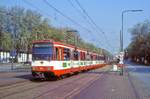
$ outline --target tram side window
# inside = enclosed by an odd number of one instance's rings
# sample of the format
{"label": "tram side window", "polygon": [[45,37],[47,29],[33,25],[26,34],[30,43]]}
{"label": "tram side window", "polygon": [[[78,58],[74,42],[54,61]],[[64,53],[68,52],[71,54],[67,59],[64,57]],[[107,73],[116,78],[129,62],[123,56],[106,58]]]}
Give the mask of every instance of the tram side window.
{"label": "tram side window", "polygon": [[94,54],[93,59],[96,60],[96,55],[95,56]]}
{"label": "tram side window", "polygon": [[104,60],[104,57],[103,56],[99,56],[100,61],[101,60]]}
{"label": "tram side window", "polygon": [[81,52],[81,54],[80,57],[81,55],[81,60],[85,60],[85,52]]}
{"label": "tram side window", "polygon": [[64,48],[63,55],[64,53],[63,57],[64,55],[64,60],[70,60],[70,55],[71,57],[70,53],[70,49],[66,48]]}
{"label": "tram side window", "polygon": [[97,55],[92,56],[94,57],[94,60],[97,60]]}
{"label": "tram side window", "polygon": [[59,60],[59,52],[58,48],[55,49],[56,55],[56,60]]}
{"label": "tram side window", "polygon": [[73,56],[74,54],[74,60],[78,60],[79,58],[79,52],[75,50]]}
{"label": "tram side window", "polygon": [[91,59],[96,60],[95,55],[92,55],[93,58]]}
{"label": "tram side window", "polygon": [[93,56],[94,55],[90,54],[90,60],[93,60]]}
{"label": "tram side window", "polygon": [[90,54],[88,52],[86,55],[86,60],[90,61],[88,60],[90,60]]}
{"label": "tram side window", "polygon": [[101,60],[101,56],[98,56],[98,60]]}
{"label": "tram side window", "polygon": [[96,60],[98,60],[98,55],[96,55]]}
{"label": "tram side window", "polygon": [[80,52],[80,60],[83,60],[83,52]]}
{"label": "tram side window", "polygon": [[100,56],[98,56],[98,60],[101,60]]}
{"label": "tram side window", "polygon": [[83,52],[83,60],[85,60],[85,52]]}

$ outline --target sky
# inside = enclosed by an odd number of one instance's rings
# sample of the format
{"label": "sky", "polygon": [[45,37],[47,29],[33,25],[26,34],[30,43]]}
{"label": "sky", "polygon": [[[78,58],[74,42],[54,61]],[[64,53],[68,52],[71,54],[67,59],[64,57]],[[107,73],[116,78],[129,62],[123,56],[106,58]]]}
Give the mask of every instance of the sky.
{"label": "sky", "polygon": [[[115,53],[119,52],[120,46],[120,40],[121,20],[121,15],[122,11],[127,10],[138,10],[140,9],[144,11],[140,12],[129,12],[124,14],[124,32],[123,30],[124,36],[124,49],[128,46],[131,41],[130,29],[135,25],[146,20],[150,20],[150,0],[78,0],[81,5],[88,14],[99,28],[100,29],[97,28],[93,25],[89,24],[89,20],[77,3],[76,0],[47,0],[49,4],[50,4],[56,8],[64,14],[82,26],[76,25],[75,25],[70,21],[58,13],[44,2],[46,0],[0,0],[0,6],[9,7],[13,6],[17,6],[22,7],[26,9],[30,9],[36,11],[41,14],[44,18],[48,18],[50,20],[50,24],[56,27],[70,27],[76,30],[77,30],[80,35],[85,41],[90,42],[99,47],[106,49],[111,52]],[[84,27],[86,28],[81,28]]]}

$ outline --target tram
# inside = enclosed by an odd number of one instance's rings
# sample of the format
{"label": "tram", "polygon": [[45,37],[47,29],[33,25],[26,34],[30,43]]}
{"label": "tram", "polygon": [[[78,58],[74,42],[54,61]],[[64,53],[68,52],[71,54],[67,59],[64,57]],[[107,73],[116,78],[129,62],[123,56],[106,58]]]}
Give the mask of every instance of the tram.
{"label": "tram", "polygon": [[38,40],[40,41],[35,41],[33,42],[32,55],[32,75],[35,77],[39,77],[50,78],[55,76],[58,77],[65,75],[71,74],[83,71],[94,69],[107,65],[105,63],[105,56],[92,52],[77,47],[72,45],[64,44],[60,42],[56,42],[51,40]]}

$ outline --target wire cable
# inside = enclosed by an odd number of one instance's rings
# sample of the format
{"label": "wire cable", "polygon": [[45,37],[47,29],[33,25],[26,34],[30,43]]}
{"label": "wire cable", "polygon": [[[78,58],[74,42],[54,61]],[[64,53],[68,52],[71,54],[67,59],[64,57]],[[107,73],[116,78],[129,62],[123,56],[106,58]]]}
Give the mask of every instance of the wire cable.
{"label": "wire cable", "polygon": [[[71,0],[68,0],[68,1],[72,7],[76,10],[83,19],[92,27],[92,30],[98,32],[93,25],[86,17],[87,16],[83,14],[80,10],[76,8],[74,4],[73,4]],[[98,38],[98,40],[100,45],[102,45],[101,40],[100,42]],[[92,36],[96,33],[93,33],[93,35],[89,34]],[[95,34],[95,36],[96,36],[96,35]]]}
{"label": "wire cable", "polygon": [[88,18],[91,22],[93,24],[94,24],[97,29],[103,34],[107,44],[109,45],[107,46],[111,46],[108,41],[107,37],[105,33],[94,21],[89,15],[87,12],[82,6],[78,0],[75,0],[75,1],[83,12]]}
{"label": "wire cable", "polygon": [[91,31],[77,22],[73,20],[73,19],[69,17],[59,10],[52,5],[46,0],[43,0],[49,7],[53,9],[58,13],[70,21],[75,25],[77,25],[81,27],[86,30],[86,31],[91,32]]}

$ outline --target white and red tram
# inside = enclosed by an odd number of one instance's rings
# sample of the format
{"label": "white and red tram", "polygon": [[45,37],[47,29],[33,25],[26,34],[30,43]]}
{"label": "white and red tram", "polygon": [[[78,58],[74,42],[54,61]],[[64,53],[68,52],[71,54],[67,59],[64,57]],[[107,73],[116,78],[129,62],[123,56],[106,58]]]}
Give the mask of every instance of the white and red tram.
{"label": "white and red tram", "polygon": [[32,55],[32,75],[35,77],[40,77],[41,75],[45,77],[45,78],[49,78],[53,76],[57,76],[58,77],[63,75],[70,74],[82,71],[93,69],[95,69],[106,65],[105,62],[105,57],[102,55],[96,54],[98,53],[89,52],[80,48],[76,48],[75,46],[64,44],[59,42],[55,42],[50,40],[39,40],[41,41],[37,41],[33,42]]}

